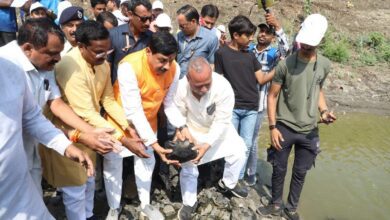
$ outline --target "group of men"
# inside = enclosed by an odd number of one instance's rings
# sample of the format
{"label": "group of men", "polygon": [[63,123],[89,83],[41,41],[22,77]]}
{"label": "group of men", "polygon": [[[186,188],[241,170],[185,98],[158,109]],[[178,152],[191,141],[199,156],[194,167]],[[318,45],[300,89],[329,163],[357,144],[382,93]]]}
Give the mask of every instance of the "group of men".
{"label": "group of men", "polygon": [[[228,24],[230,39],[228,43],[221,30],[214,27],[219,15],[218,7],[211,4],[203,6],[200,15],[195,7],[186,5],[178,9],[176,20],[180,29],[176,38],[170,33],[172,26],[166,18],[161,19],[168,29],[154,25],[163,14],[163,4],[158,0],[152,4],[147,0],[116,1],[90,0],[95,20],[85,21],[83,8],[60,2],[58,26],[47,16],[38,17],[46,11],[42,5],[33,4],[31,15],[20,28],[16,39],[0,47],[1,79],[0,117],[2,122],[0,149],[0,198],[0,219],[52,219],[42,200],[41,176],[62,194],[67,219],[93,219],[93,204],[95,188],[95,161],[102,155],[104,185],[109,209],[106,219],[118,219],[121,212],[123,158],[133,156],[136,185],[142,214],[150,219],[165,219],[159,210],[150,204],[152,176],[156,161],[155,152],[163,163],[180,167],[180,184],[183,204],[178,213],[178,219],[190,219],[197,206],[197,190],[198,166],[221,158],[225,160],[223,176],[218,185],[222,191],[242,198],[248,195],[248,187],[255,185],[258,179],[256,175],[258,144],[257,139],[264,114],[268,111],[272,147],[268,149],[268,159],[273,166],[272,183],[272,198],[270,204],[257,210],[260,215],[283,215],[289,219],[299,219],[297,207],[305,176],[319,152],[318,120],[328,124],[335,120],[333,113],[328,111],[322,87],[330,68],[330,62],[315,51],[327,29],[327,19],[319,14],[307,16],[295,40],[302,45],[298,52],[289,54],[288,42],[280,24],[273,14],[265,14],[265,22],[256,27],[246,16],[236,16]],[[160,133],[158,112],[162,109],[168,121],[168,128],[174,140],[188,140],[193,143],[197,156],[189,161],[181,163],[168,157],[172,151],[160,146],[157,134]],[[289,196],[286,205],[281,202],[288,157],[294,144],[295,158]],[[115,15],[114,25],[107,25],[104,13],[107,9]],[[258,26],[257,44],[252,43]],[[57,129],[42,116],[42,112],[54,124]],[[273,47],[275,41],[279,46]]]}

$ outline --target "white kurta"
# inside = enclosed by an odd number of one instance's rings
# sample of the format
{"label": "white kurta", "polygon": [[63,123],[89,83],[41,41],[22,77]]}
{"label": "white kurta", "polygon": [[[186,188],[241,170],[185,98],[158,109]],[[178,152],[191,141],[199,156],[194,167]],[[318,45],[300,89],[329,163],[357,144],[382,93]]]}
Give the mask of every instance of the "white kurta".
{"label": "white kurta", "polygon": [[[55,79],[53,71],[38,71],[29,60],[19,46],[15,40],[0,48],[0,57],[4,58],[10,61],[23,69],[25,75],[27,80],[27,84],[30,91],[33,95],[34,99],[42,109],[47,105],[47,101],[56,99],[61,97],[61,94]],[[41,186],[42,173],[41,164],[38,147],[38,141],[30,135],[26,133],[23,133],[23,138],[24,146],[27,157],[28,163],[28,167],[35,183],[39,191],[42,193]]]}
{"label": "white kurta", "polygon": [[61,131],[55,128],[49,121],[45,119],[28,88],[23,70],[8,61],[0,58],[0,122],[0,219],[53,219],[44,204],[42,198],[39,194],[28,171],[27,167],[26,156],[24,152],[22,138],[22,131],[28,133],[47,146],[54,149],[58,152],[63,155],[67,146],[71,144]]}
{"label": "white kurta", "polygon": [[182,114],[175,115],[174,119],[168,117],[169,121],[177,128],[185,124],[187,125],[192,135],[196,140],[198,144],[205,143],[212,145],[201,160],[199,164],[207,163],[214,160],[243,152],[245,152],[246,148],[244,142],[235,129],[231,121],[234,104],[234,95],[233,90],[229,82],[222,76],[214,72],[212,75],[212,84],[210,89],[199,101],[194,97],[191,90],[186,77],[180,80],[174,102]]}

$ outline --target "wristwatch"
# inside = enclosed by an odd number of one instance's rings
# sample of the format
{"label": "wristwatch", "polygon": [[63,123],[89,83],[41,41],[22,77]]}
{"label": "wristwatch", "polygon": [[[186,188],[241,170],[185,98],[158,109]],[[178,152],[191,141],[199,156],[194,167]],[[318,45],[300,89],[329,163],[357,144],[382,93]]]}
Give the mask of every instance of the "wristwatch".
{"label": "wristwatch", "polygon": [[276,128],[276,125],[269,125],[269,130],[272,130]]}

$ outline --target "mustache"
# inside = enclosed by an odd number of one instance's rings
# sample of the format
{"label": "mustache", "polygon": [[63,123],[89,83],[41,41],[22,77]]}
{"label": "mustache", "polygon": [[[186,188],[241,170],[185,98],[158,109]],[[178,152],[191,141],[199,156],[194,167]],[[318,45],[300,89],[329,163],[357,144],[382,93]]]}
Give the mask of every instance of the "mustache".
{"label": "mustache", "polygon": [[169,70],[165,68],[160,68],[159,71],[163,73],[164,73]]}

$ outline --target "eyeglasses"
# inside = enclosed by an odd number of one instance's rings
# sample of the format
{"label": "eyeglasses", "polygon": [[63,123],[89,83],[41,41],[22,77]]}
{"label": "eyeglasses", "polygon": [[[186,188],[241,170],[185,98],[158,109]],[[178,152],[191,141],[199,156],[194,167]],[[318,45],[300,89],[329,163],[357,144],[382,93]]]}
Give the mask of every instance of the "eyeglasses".
{"label": "eyeglasses", "polygon": [[108,51],[96,54],[95,57],[97,59],[103,58],[107,56],[113,52],[115,50],[113,49],[109,50]]}
{"label": "eyeglasses", "polygon": [[99,53],[97,53],[93,51],[87,47],[86,47],[88,51],[93,52],[91,53],[95,54],[95,58],[98,59],[104,58],[110,54],[115,50],[113,49],[103,52]]}
{"label": "eyeglasses", "polygon": [[151,16],[141,16],[137,15],[134,11],[133,13],[132,11],[133,15],[137,16],[140,20],[140,21],[144,23],[148,20],[151,22],[153,19],[153,17]]}

